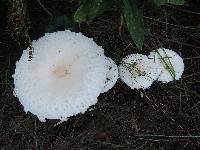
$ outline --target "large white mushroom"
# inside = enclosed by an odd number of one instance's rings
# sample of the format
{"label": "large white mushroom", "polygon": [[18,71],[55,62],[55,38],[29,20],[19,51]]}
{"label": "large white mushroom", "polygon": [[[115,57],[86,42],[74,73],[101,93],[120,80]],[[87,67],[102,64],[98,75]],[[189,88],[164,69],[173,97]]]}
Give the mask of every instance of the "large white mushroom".
{"label": "large white mushroom", "polygon": [[60,31],[52,33],[48,33],[36,41],[31,42],[34,50],[32,59],[28,62],[29,53],[29,49],[23,51],[23,53],[20,59],[16,64],[15,74],[13,75],[15,88],[14,89],[15,92],[26,112],[29,111],[37,116],[41,121],[45,121],[45,119],[54,119],[67,120],[68,117],[75,115],[79,113],[84,113],[89,107],[97,102],[97,98],[104,88],[107,70],[105,57],[104,54],[104,50],[100,47],[91,39],[84,36],[80,33],[75,33],[68,31]]}
{"label": "large white mushroom", "polygon": [[106,75],[106,79],[104,87],[101,93],[104,93],[108,91],[114,86],[116,82],[119,77],[118,72],[118,68],[115,62],[110,58],[106,57],[105,60],[106,58],[106,67],[107,71]]}
{"label": "large white mushroom", "polygon": [[182,58],[175,52],[171,50],[163,48],[159,48],[159,49],[150,53],[149,58],[155,60],[153,61],[159,65],[161,69],[161,73],[158,79],[158,81],[160,81],[164,83],[170,82],[171,81],[180,79],[184,70],[184,63]]}
{"label": "large white mushroom", "polygon": [[152,83],[157,79],[161,72],[159,65],[158,65],[151,59],[147,59],[149,58],[145,55],[139,54],[131,54],[123,58],[119,67],[119,74],[121,79],[129,86],[133,89],[145,89],[151,86]]}

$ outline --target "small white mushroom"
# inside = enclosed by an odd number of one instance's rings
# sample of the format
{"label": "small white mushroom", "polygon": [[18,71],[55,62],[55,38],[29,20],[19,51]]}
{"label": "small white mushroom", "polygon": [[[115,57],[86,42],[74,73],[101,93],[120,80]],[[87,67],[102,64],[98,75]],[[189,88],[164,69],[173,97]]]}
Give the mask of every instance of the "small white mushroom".
{"label": "small white mushroom", "polygon": [[149,56],[148,57],[152,59],[159,65],[161,69],[161,73],[158,79],[158,81],[165,83],[175,80],[179,80],[181,77],[184,70],[184,63],[182,58],[175,52],[171,50],[163,48],[160,48],[156,51],[151,52]]}
{"label": "small white mushroom", "polygon": [[118,72],[118,68],[116,64],[111,58],[105,57],[106,61],[106,69],[107,67],[106,79],[104,87],[101,93],[107,92],[108,91],[114,86],[116,82],[119,77]]}
{"label": "small white mushroom", "polygon": [[104,87],[107,69],[104,53],[104,50],[96,44],[93,40],[86,37],[81,34],[68,31],[58,31],[60,32],[49,33],[42,37],[36,41],[33,41],[32,46],[34,50],[33,57],[29,62],[29,49],[23,51],[23,53],[20,59],[16,64],[15,74],[13,75],[15,88],[14,90],[25,111],[29,111],[37,116],[41,121],[45,121],[45,119],[54,119],[67,120],[68,117],[75,115],[79,113],[83,113],[92,105],[96,104],[99,95]]}
{"label": "small white mushroom", "polygon": [[122,59],[121,63],[119,67],[119,74],[121,79],[129,86],[133,89],[145,89],[151,86],[153,82],[154,81],[156,80],[161,72],[160,68],[159,67],[152,59],[148,59],[148,57],[144,55],[138,54],[131,54]]}

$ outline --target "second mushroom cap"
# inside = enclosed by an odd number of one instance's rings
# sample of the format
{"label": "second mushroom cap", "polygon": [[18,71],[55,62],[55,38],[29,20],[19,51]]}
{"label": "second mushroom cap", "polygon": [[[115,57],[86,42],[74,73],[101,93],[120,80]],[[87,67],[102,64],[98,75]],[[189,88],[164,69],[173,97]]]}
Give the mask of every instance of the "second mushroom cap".
{"label": "second mushroom cap", "polygon": [[149,59],[147,56],[140,54],[131,54],[122,59],[122,60],[120,64],[119,69],[120,78],[129,86],[133,89],[145,89],[151,86],[152,83],[157,79],[161,72],[161,70],[157,64],[155,63],[154,63],[153,59]]}

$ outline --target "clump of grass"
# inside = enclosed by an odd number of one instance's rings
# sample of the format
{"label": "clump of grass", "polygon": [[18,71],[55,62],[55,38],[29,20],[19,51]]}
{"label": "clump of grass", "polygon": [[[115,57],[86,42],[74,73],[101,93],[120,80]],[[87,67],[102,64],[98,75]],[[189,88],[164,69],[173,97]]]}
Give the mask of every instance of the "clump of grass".
{"label": "clump of grass", "polygon": [[162,51],[165,53],[165,57],[162,56],[156,48],[156,53],[158,53],[158,56],[159,54],[161,61],[162,59],[162,63],[164,63],[165,70],[166,68],[167,70],[170,74],[174,81],[176,80],[176,73],[174,68],[169,58],[171,57],[168,57],[165,51]]}
{"label": "clump of grass", "polygon": [[28,32],[30,28],[29,16],[28,14],[26,0],[9,0],[8,3],[8,29],[11,36],[20,46],[21,41],[23,41],[28,45],[30,45],[31,42],[30,37]]}

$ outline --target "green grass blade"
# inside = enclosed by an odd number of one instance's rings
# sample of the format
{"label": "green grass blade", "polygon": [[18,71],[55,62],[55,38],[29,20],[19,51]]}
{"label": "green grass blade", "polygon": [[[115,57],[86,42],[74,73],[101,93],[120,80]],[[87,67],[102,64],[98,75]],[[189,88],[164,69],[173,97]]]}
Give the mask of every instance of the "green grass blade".
{"label": "green grass blade", "polygon": [[185,2],[185,0],[153,0],[154,3],[158,6],[169,4],[176,5],[183,5]]}
{"label": "green grass blade", "polygon": [[164,58],[161,54],[160,54],[158,50],[156,50],[156,54],[157,52],[158,54],[160,57],[160,58],[164,64],[165,66],[165,70],[166,68],[172,77],[174,81],[175,79],[176,81],[176,72],[170,60],[165,51],[163,51],[165,54]]}

